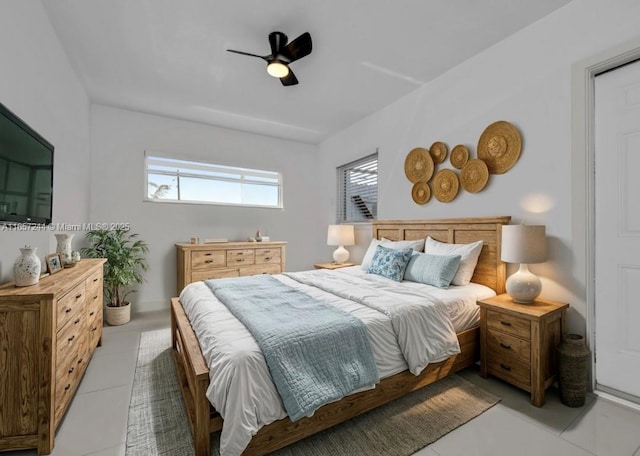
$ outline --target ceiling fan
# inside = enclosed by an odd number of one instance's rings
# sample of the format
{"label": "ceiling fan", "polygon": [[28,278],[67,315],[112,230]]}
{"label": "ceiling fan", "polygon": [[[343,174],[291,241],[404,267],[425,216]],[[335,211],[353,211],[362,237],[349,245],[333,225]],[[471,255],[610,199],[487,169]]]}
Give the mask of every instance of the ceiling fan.
{"label": "ceiling fan", "polygon": [[290,68],[289,64],[310,54],[312,50],[312,42],[310,34],[306,32],[287,44],[288,39],[287,35],[281,32],[275,31],[269,34],[269,41],[271,49],[271,54],[264,56],[236,50],[228,49],[229,52],[261,58],[267,62],[267,71],[271,76],[279,78],[284,87],[298,84],[298,80]]}

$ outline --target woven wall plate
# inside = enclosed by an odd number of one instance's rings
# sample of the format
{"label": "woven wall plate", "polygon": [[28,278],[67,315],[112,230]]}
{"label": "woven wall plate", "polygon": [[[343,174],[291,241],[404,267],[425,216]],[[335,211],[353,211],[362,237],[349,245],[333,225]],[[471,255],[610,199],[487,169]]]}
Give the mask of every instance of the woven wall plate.
{"label": "woven wall plate", "polygon": [[432,192],[438,201],[443,202],[449,202],[455,198],[458,192],[459,186],[459,182],[457,174],[452,169],[442,169],[435,174],[432,186]]}
{"label": "woven wall plate", "polygon": [[414,202],[421,205],[426,204],[430,200],[431,196],[431,190],[427,182],[418,182],[413,185],[411,195],[412,193],[412,198]]}
{"label": "woven wall plate", "polygon": [[458,169],[461,169],[464,165],[469,159],[469,152],[467,147],[463,145],[456,145],[452,150],[450,156],[450,161],[453,166]]}
{"label": "woven wall plate", "polygon": [[434,165],[433,160],[427,149],[419,147],[411,150],[407,156],[404,164],[405,174],[410,182],[414,183],[422,181],[427,182],[431,179],[434,169]]}
{"label": "woven wall plate", "polygon": [[479,139],[477,152],[479,158],[483,160],[487,165],[490,174],[502,174],[511,169],[518,160],[521,150],[521,137],[519,132],[511,123],[504,121],[497,121],[486,128]]}
{"label": "woven wall plate", "polygon": [[487,166],[485,162],[479,159],[473,159],[468,161],[462,168],[460,175],[460,183],[465,190],[471,193],[476,193],[482,190],[487,185],[489,174]]}
{"label": "woven wall plate", "polygon": [[432,144],[429,150],[431,156],[435,164],[442,163],[446,159],[448,152],[448,148],[446,144],[442,142],[438,141]]}

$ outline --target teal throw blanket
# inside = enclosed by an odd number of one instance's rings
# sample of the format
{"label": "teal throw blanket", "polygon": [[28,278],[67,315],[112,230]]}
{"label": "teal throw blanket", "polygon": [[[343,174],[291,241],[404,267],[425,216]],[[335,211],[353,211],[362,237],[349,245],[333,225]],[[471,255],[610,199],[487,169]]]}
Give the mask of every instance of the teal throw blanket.
{"label": "teal throw blanket", "polygon": [[209,280],[205,282],[221,302],[226,305],[233,315],[244,324],[254,337],[263,353],[275,385],[283,401],[284,407],[292,421],[309,415],[322,405],[339,399],[356,390],[376,384],[379,378],[365,325],[357,318],[286,285],[268,274],[248,277]]}

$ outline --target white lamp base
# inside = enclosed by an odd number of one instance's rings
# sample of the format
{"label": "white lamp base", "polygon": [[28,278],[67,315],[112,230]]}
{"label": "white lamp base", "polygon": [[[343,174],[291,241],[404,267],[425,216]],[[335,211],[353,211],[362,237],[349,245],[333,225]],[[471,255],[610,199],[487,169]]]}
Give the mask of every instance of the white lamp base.
{"label": "white lamp base", "polygon": [[336,263],[341,264],[345,263],[348,261],[349,257],[349,252],[343,247],[345,246],[340,245],[334,252],[333,254],[333,258]]}
{"label": "white lamp base", "polygon": [[539,278],[528,270],[528,264],[521,264],[518,271],[509,277],[506,282],[506,291],[516,303],[530,304],[541,294],[541,282]]}

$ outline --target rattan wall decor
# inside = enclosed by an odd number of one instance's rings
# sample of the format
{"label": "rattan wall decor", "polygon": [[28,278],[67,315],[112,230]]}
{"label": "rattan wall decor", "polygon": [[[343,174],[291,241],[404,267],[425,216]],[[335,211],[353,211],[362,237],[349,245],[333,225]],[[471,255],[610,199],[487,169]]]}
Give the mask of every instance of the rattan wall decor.
{"label": "rattan wall decor", "polygon": [[[406,157],[404,167],[406,176],[413,185],[411,192],[415,204],[424,205],[430,201],[432,194],[438,201],[446,203],[454,200],[459,191],[459,187],[470,193],[478,193],[486,188],[491,174],[504,174],[514,166],[520,156],[522,145],[520,133],[516,127],[507,121],[497,121],[486,127],[478,141],[477,158],[471,158],[468,146],[461,144],[456,145],[449,154],[448,145],[441,141],[434,142],[429,149],[418,147],[412,149]],[[453,169],[448,168],[436,169],[445,162],[448,154]],[[459,175],[455,169],[460,170]]]}

